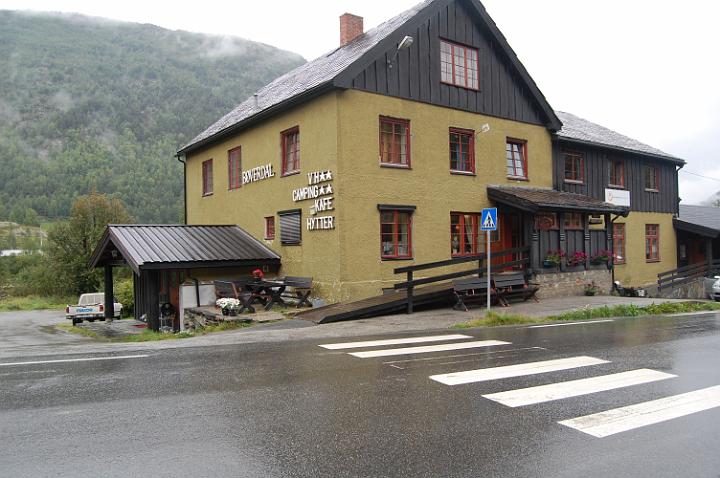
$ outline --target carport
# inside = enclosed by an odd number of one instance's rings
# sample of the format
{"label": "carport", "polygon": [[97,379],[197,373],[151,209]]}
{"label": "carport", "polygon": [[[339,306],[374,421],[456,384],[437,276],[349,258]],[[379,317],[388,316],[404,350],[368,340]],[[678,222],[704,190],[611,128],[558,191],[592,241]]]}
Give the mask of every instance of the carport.
{"label": "carport", "polygon": [[[130,267],[133,273],[135,307],[134,314],[136,319],[145,320],[151,329],[158,330],[161,305],[170,303],[177,312],[180,308],[179,293],[180,285],[188,281],[194,282],[197,291],[198,278],[223,278],[249,275],[253,269],[260,268],[267,272],[276,273],[280,266],[280,256],[241,228],[233,225],[108,225],[89,261],[90,268],[104,268],[105,311],[106,317],[113,312],[113,267]],[[172,325],[175,330],[180,329],[177,317]],[[200,293],[196,291],[196,297],[199,302]]]}

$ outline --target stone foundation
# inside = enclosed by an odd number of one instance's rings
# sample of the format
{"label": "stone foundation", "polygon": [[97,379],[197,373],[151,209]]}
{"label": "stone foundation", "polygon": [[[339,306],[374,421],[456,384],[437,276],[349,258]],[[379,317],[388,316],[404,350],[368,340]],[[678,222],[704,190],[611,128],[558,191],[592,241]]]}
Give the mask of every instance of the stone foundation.
{"label": "stone foundation", "polygon": [[597,295],[609,295],[612,289],[612,279],[611,272],[606,269],[593,269],[574,272],[562,272],[542,273],[534,274],[532,282],[539,284],[540,289],[537,294],[540,299],[567,296],[584,295],[586,285],[594,282],[598,289]]}

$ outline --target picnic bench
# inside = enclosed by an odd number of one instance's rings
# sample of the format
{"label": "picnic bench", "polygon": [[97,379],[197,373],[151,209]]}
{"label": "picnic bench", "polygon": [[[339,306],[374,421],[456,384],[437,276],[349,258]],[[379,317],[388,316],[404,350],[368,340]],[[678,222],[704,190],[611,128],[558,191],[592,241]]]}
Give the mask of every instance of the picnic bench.
{"label": "picnic bench", "polygon": [[286,306],[285,298],[291,298],[298,301],[297,308],[305,304],[311,308],[312,304],[308,300],[311,290],[312,284],[312,277],[297,277],[289,276],[284,278],[275,280],[259,280],[254,278],[234,280],[214,280],[216,299],[225,297],[234,298],[241,302],[239,313],[246,311],[255,313],[254,303],[260,303],[266,310],[270,310],[275,304]]}
{"label": "picnic bench", "polygon": [[[456,299],[456,303],[452,306],[454,310],[461,310],[468,311],[466,303],[481,302],[486,302],[487,298],[487,288],[488,284],[486,278],[473,277],[453,280],[453,293]],[[491,287],[490,296],[491,303],[499,300],[498,296],[494,288]]]}
{"label": "picnic bench", "polygon": [[536,302],[540,302],[536,296],[539,289],[536,285],[527,283],[523,272],[515,273],[501,273],[492,275],[492,281],[498,296],[499,302],[505,307],[509,306],[509,299],[521,298],[524,302],[531,298]]}
{"label": "picnic bench", "polygon": [[312,277],[307,277],[287,276],[281,281],[285,284],[286,288],[290,288],[290,290],[286,292],[285,297],[289,297],[298,300],[297,306],[298,308],[305,304],[309,307],[313,307],[309,300],[309,296],[311,292],[312,284]]}

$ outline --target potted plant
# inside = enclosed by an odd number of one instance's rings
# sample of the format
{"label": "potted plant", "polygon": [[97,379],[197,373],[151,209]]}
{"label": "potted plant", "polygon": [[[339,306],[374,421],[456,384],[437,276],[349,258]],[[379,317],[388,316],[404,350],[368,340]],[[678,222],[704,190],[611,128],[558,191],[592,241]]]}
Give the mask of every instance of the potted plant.
{"label": "potted plant", "polygon": [[543,266],[546,268],[556,268],[560,266],[562,260],[565,256],[565,252],[562,250],[547,250],[546,257],[543,262]]}
{"label": "potted plant", "polygon": [[216,306],[221,309],[223,316],[236,316],[240,303],[239,299],[229,298],[221,298],[216,301]]}
{"label": "potted plant", "polygon": [[590,262],[595,265],[606,264],[610,261],[614,259],[614,255],[612,251],[608,250],[600,250],[593,254],[590,258]]}
{"label": "potted plant", "polygon": [[587,254],[582,251],[577,251],[567,257],[567,265],[570,267],[576,267],[582,265],[584,265],[587,259]]}

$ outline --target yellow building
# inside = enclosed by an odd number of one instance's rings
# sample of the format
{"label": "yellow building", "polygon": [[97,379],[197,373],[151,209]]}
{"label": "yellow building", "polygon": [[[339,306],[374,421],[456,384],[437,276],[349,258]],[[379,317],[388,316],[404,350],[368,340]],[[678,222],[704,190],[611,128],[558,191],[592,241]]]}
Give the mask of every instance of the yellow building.
{"label": "yellow building", "polygon": [[[570,114],[554,112],[480,3],[474,0],[428,0],[365,33],[361,18],[347,14],[341,16],[341,47],[272,81],[177,152],[185,164],[186,216],[187,224],[237,224],[281,255],[281,275],[314,277],[314,295],[333,302],[377,295],[405,278],[393,272],[397,268],[456,258],[461,262],[483,254],[486,236],[480,231],[481,209],[497,206],[499,231],[491,236],[492,251],[514,250],[492,261],[523,269],[547,284],[570,283],[562,292],[579,289],[591,280],[609,288],[611,274],[602,258],[605,249],[622,249],[615,275],[628,286],[651,283],[658,272],[676,267],[672,219],[677,207],[677,169],[683,161]],[[548,258],[559,249],[565,257],[549,268]],[[459,264],[427,272],[427,276],[459,269]]]}

